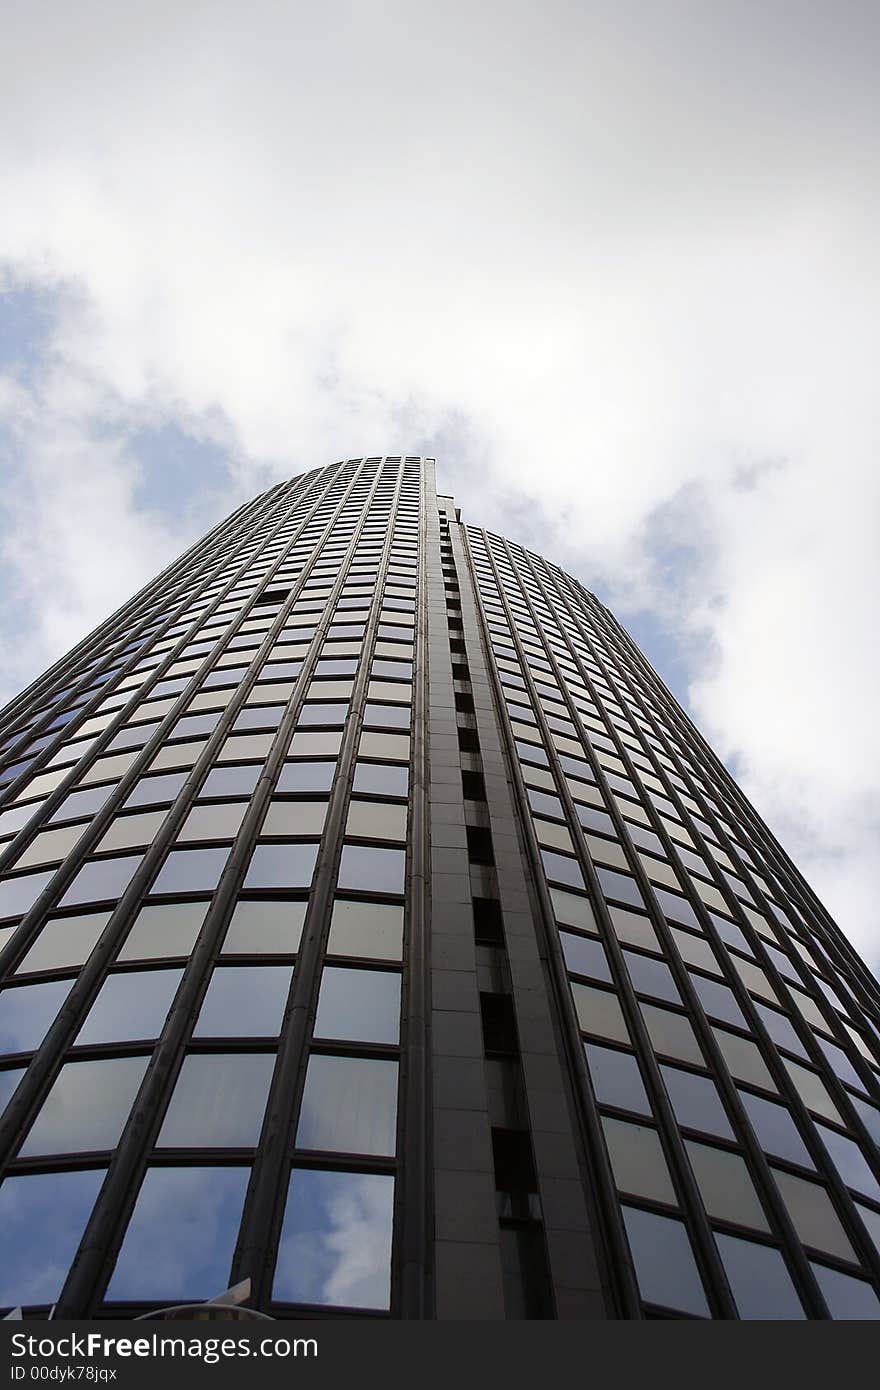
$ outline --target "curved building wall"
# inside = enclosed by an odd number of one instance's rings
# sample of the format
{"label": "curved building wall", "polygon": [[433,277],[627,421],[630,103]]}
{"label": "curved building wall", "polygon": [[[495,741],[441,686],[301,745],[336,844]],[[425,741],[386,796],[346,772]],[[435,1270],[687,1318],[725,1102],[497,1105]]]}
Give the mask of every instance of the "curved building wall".
{"label": "curved building wall", "polygon": [[0,1305],[65,1316],[130,1316],[215,1295],[250,1277],[252,1306],[278,1316],[442,1318],[844,1317],[880,1316],[880,1041],[877,985],[639,652],[596,598],[540,557],[459,521],[453,500],[436,495],[432,460],[370,457],[332,465],[271,489],[214,530],[0,714],[0,1235],[5,1249]]}

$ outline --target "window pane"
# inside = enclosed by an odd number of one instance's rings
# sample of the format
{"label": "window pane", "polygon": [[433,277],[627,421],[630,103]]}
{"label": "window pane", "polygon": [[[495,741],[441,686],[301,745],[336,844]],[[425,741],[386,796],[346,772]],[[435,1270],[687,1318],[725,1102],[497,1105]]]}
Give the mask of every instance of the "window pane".
{"label": "window pane", "polygon": [[97,849],[101,852],[144,846],[148,846],[156,836],[166,818],[167,812],[163,811],[145,812],[117,817],[112,821],[108,830],[97,845]]}
{"label": "window pane", "polygon": [[584,1049],[598,1103],[613,1105],[647,1115],[652,1113],[636,1059],[632,1054],[611,1049],[591,1043],[584,1043]]}
{"label": "window pane", "polygon": [[273,953],[295,954],[299,949],[307,903],[294,901],[255,901],[245,900],[236,905],[221,948],[223,954]]}
{"label": "window pane", "polygon": [[645,1301],[700,1316],[709,1316],[709,1309],[684,1225],[680,1221],[624,1205],[623,1215],[640,1291]]}
{"label": "window pane", "polygon": [[53,1302],[60,1292],[104,1177],[103,1168],[72,1172],[37,1174],[7,1178],[0,1188],[0,1240],[5,1255],[0,1265],[0,1305],[18,1306]]}
{"label": "window pane", "polygon": [[58,969],[81,965],[88,957],[111,916],[109,912],[81,915],[48,920],[15,972],[19,975],[41,970]]}
{"label": "window pane", "polygon": [[357,956],[380,959],[400,959],[402,954],[403,936],[403,907],[388,904],[350,901],[337,899],[334,904],[327,950],[329,954]]}
{"label": "window pane", "polygon": [[307,835],[322,835],[328,806],[328,801],[305,801],[273,800],[269,805],[260,833],[261,837],[278,836],[289,837]]}
{"label": "window pane", "polygon": [[657,1130],[605,1116],[602,1123],[615,1182],[619,1190],[671,1204],[677,1201]]}
{"label": "window pane", "polygon": [[799,1320],[806,1316],[780,1252],[769,1247],[716,1232],[715,1238],[740,1318],[746,1320]]}
{"label": "window pane", "polygon": [[691,973],[691,980],[697,995],[707,1015],[745,1029],[747,1024],[731,990],[726,986]]}
{"label": "window pane", "polygon": [[373,801],[362,801],[354,800],[350,803],[345,834],[351,836],[384,840],[405,841],[406,837],[407,809],[405,805],[390,804]]}
{"label": "window pane", "polygon": [[854,1253],[825,1188],[817,1184],[773,1168],[773,1174],[798,1235],[805,1244],[847,1260],[854,1260]]}
{"label": "window pane", "polygon": [[88,862],[82,867],[61,899],[59,906],[68,906],[107,900],[119,900],[142,861],[142,855],[131,855],[124,857]]}
{"label": "window pane", "polygon": [[823,1125],[817,1123],[816,1128],[836,1170],[845,1185],[876,1201],[880,1199],[880,1185],[855,1142]]}
{"label": "window pane", "polygon": [[276,785],[276,793],[291,793],[317,791],[331,791],[337,763],[331,761],[317,762],[300,761],[302,762],[288,762],[283,765]]}
{"label": "window pane", "polygon": [[769,1230],[768,1223],[744,1161],[738,1154],[686,1139],[685,1145],[704,1205],[710,1216],[763,1230]]}
{"label": "window pane", "polygon": [[192,850],[172,850],[167,856],[157,877],[149,891],[153,894],[169,894],[191,892],[211,892],[216,887],[229,856],[229,847]]}
{"label": "window pane", "polygon": [[176,797],[186,781],[188,773],[180,773],[149,776],[141,779],[137,782],[125,802],[126,807],[145,806],[173,801]]}
{"label": "window pane", "polygon": [[157,1142],[158,1147],[248,1147],[257,1145],[276,1054],[241,1053],[237,1054],[190,1054],[185,1057]]}
{"label": "window pane", "polygon": [[185,1301],[208,1299],[228,1287],[231,1262],[250,1170],[244,1167],[182,1168],[152,1168],[147,1171],[106,1295],[107,1300],[140,1300]]}
{"label": "window pane", "polygon": [[630,1039],[621,1008],[616,995],[610,991],[597,989],[574,982],[571,987],[580,1028],[584,1031],[624,1043],[629,1043]]}
{"label": "window pane", "polygon": [[386,1309],[389,1305],[394,1180],[391,1176],[295,1169],[291,1175],[273,1288],[273,1299],[279,1301],[349,1307]]}
{"label": "window pane", "polygon": [[338,882],[340,887],[396,894],[402,894],[404,890],[405,850],[382,848],[345,844],[342,851]]}
{"label": "window pane", "polygon": [[756,1044],[719,1028],[712,1029],[726,1063],[733,1077],[775,1092],[776,1088]]}
{"label": "window pane", "polygon": [[267,965],[263,966],[217,966],[213,973],[194,1030],[195,1037],[278,1037],[293,971],[293,965]]}
{"label": "window pane", "polygon": [[569,893],[560,888],[550,887],[549,891],[554,912],[558,923],[572,926],[597,935],[598,929],[589,900],[585,897]]}
{"label": "window pane", "polygon": [[395,972],[351,969],[327,966],[322,973],[314,1036],[319,1037],[393,1044],[399,1042],[400,990],[400,976]]}
{"label": "window pane", "polygon": [[624,956],[628,971],[634,987],[637,992],[665,999],[671,1002],[681,1004],[681,998],[669,967],[661,961],[625,951]]}
{"label": "window pane", "polygon": [[219,767],[211,770],[201,788],[199,794],[200,798],[224,798],[238,796],[247,796],[252,793],[263,770],[262,762],[240,766]]}
{"label": "window pane", "polygon": [[0,991],[0,1051],[7,1053],[25,1052],[38,1048],[72,987],[73,981],[69,980],[30,984]]}
{"label": "window pane", "polygon": [[306,888],[310,885],[318,852],[317,843],[291,844],[271,844],[261,843],[255,847],[243,885],[245,889]]}
{"label": "window pane", "polygon": [[761,1146],[767,1153],[810,1168],[814,1167],[805,1144],[789,1111],[784,1106],[740,1090],[740,1097],[749,1119]]}
{"label": "window pane", "polygon": [[706,1077],[663,1065],[660,1069],[678,1124],[683,1127],[703,1130],[724,1138],[734,1139],[735,1135],[724,1109],[713,1081]]}
{"label": "window pane", "polygon": [[111,975],[103,984],[82,1027],[75,1040],[75,1045],[154,1039],[160,1034],[183,972],[176,969],[140,971]]}
{"label": "window pane", "polygon": [[154,959],[189,955],[196,940],[207,911],[208,903],[192,903],[149,905],[140,910],[117,957],[121,961]]}
{"label": "window pane", "polygon": [[20,1152],[22,1156],[110,1149],[116,1146],[148,1063],[148,1057],[126,1057],[107,1060],[73,1062],[65,1064],[49,1092]]}
{"label": "window pane", "polygon": [[215,839],[232,839],[236,836],[248,806],[247,802],[234,802],[227,805],[217,804],[197,805],[191,810],[178,833],[177,842],[184,842]]}
{"label": "window pane", "polygon": [[872,1287],[864,1281],[811,1261],[811,1265],[832,1316],[836,1320],[880,1320],[880,1301]]}
{"label": "window pane", "polygon": [[355,792],[370,794],[400,797],[406,797],[408,793],[408,768],[404,766],[376,764],[358,762],[355,767],[353,788]]}
{"label": "window pane", "polygon": [[641,1004],[641,1008],[652,1044],[656,1052],[699,1065],[704,1065],[703,1056],[692,1028],[688,1020],[683,1016],[653,1005]]}
{"label": "window pane", "polygon": [[397,1062],[391,1061],[312,1054],[309,1062],[296,1143],[298,1148],[380,1155],[394,1155],[396,1142]]}

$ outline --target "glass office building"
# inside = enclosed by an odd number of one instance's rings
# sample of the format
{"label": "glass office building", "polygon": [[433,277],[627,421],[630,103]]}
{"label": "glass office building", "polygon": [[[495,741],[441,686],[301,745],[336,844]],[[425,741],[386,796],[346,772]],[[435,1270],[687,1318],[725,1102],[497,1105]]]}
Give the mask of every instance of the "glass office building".
{"label": "glass office building", "polygon": [[278,485],[224,521],[6,708],[0,721],[0,1303],[36,1316],[132,1318],[213,1297],[249,1277],[251,1307],[273,1316],[413,1319],[876,1318],[880,1315],[880,1001],[877,984],[660,680],[602,603],[546,559],[462,521],[452,499],[437,494],[431,459],[351,458]]}

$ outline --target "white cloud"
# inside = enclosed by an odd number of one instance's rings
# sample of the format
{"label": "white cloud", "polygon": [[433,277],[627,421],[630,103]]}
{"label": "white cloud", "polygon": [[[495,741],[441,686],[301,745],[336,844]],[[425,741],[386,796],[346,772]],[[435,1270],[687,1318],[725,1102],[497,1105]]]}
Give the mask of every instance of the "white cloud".
{"label": "white cloud", "polygon": [[[255,4],[239,4],[23,6],[8,20],[0,98],[0,256],[24,281],[66,286],[47,374],[9,404],[24,468],[15,563],[27,579],[40,646],[24,649],[37,667],[163,564],[210,518],[190,516],[175,529],[137,507],[137,466],[126,443],[138,426],[171,419],[231,449],[230,507],[274,478],[354,453],[457,445],[439,461],[471,519],[501,526],[515,516],[520,535],[606,592],[620,614],[640,603],[667,605],[683,640],[700,633],[713,660],[695,674],[692,702],[708,737],[740,767],[744,783],[862,949],[879,950],[869,905],[877,887],[872,593],[877,591],[876,393],[870,376],[877,317],[876,7],[819,5],[551,5]],[[649,526],[665,514],[687,524],[693,572],[662,581]],[[82,539],[81,517],[92,517],[101,544]]]}

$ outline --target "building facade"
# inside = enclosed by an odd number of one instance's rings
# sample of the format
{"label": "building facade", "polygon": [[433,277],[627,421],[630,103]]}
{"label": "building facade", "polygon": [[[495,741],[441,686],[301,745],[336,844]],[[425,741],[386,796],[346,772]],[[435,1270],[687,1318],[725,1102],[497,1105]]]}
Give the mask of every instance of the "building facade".
{"label": "building facade", "polygon": [[876,982],[651,668],[601,602],[552,564],[498,536],[461,523],[453,499],[437,495],[432,459],[349,459],[274,487],[221,524],[0,713],[0,1305],[36,1316],[132,1318],[212,1297],[249,1278],[251,1307],[275,1317],[839,1319],[880,1317],[880,993]]}

